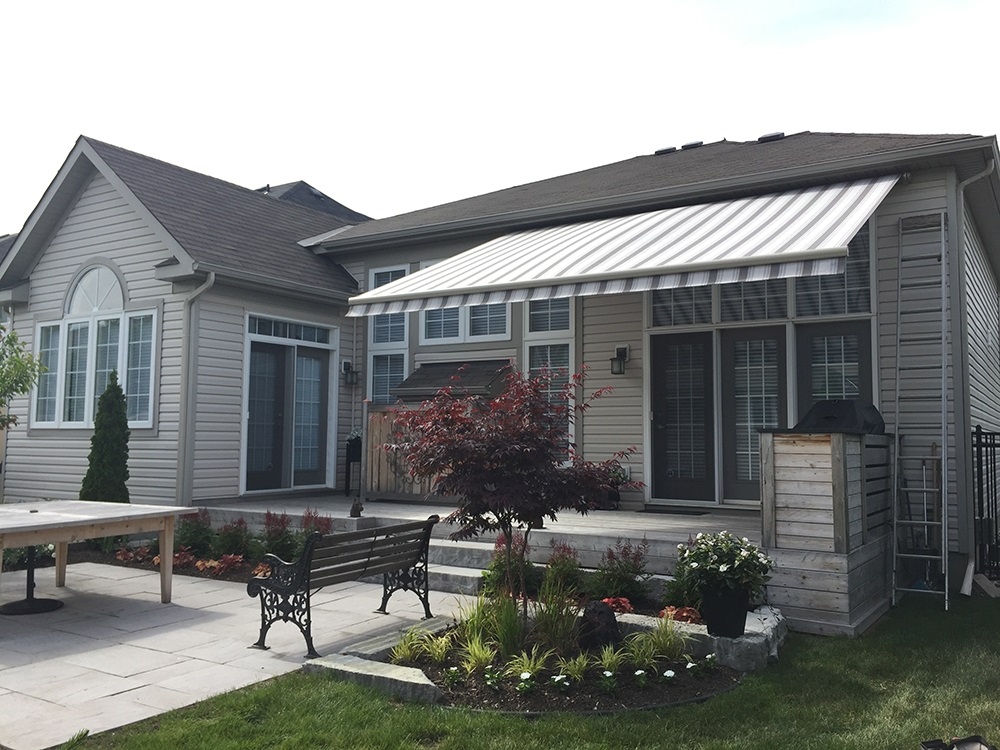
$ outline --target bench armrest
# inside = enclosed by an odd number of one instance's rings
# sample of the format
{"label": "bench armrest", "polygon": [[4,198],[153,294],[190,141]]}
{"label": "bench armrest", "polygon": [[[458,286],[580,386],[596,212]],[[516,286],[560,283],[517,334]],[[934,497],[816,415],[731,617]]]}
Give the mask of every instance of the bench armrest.
{"label": "bench armrest", "polygon": [[286,597],[297,591],[308,587],[309,573],[313,551],[317,542],[323,537],[319,532],[314,532],[307,538],[303,553],[296,562],[287,562],[273,554],[269,553],[265,554],[261,561],[270,566],[270,575],[266,577],[255,576],[248,582],[247,589],[248,595],[252,597],[260,596],[262,589],[270,590]]}

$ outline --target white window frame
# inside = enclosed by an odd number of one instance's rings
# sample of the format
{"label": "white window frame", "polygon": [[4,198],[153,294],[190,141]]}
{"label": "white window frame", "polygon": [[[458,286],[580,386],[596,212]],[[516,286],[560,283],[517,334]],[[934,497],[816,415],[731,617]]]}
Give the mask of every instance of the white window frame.
{"label": "white window frame", "polygon": [[374,394],[374,358],[377,356],[385,356],[400,355],[403,359],[403,373],[401,382],[409,376],[411,371],[410,367],[409,358],[405,350],[379,350],[374,352],[370,352],[368,357],[367,392],[373,405],[383,407],[393,404],[391,393],[387,393],[388,399],[384,402],[380,401],[376,401],[376,394]]}
{"label": "white window frame", "polygon": [[[551,345],[568,345],[568,375],[572,376],[576,370],[575,324],[576,314],[576,298],[570,297],[568,301],[568,328],[533,332],[530,329],[530,301],[523,303],[523,363],[520,371],[526,375],[531,375],[530,360],[530,352],[532,347]],[[568,434],[568,441],[575,445],[576,440],[575,415],[570,414]],[[567,403],[568,408],[572,408],[572,403]]]}
{"label": "white window frame", "polygon": [[[75,429],[94,427],[95,403],[100,394],[95,394],[96,377],[97,321],[110,320],[119,320],[119,334],[116,372],[123,391],[128,397],[128,334],[130,320],[139,317],[151,317],[152,334],[148,398],[150,407],[146,419],[128,421],[129,429],[151,428],[154,422],[155,402],[155,386],[157,378],[158,326],[158,309],[153,308],[140,310],[126,310],[114,313],[101,312],[90,315],[69,316],[60,320],[38,321],[35,327],[35,352],[37,356],[43,328],[59,328],[55,397],[55,419],[50,421],[37,420],[37,384],[32,390],[29,425],[36,428]],[[78,323],[88,323],[88,330],[84,420],[70,421],[64,420],[67,354],[67,334],[69,326]]]}
{"label": "white window frame", "polygon": [[[419,316],[419,335],[418,340],[420,346],[436,346],[461,343],[507,341],[511,340],[511,312],[509,303],[505,303],[505,332],[501,334],[494,334],[472,335],[471,330],[471,311],[473,307],[487,307],[489,303],[481,305],[464,305],[457,308],[443,308],[445,309],[458,309],[458,322],[459,326],[457,335],[445,337],[426,337],[426,311],[420,311]],[[439,261],[425,261],[420,264],[421,270],[432,266]]]}
{"label": "white window frame", "polygon": [[[243,324],[244,348],[241,405],[241,428],[239,490],[240,494],[247,494],[247,453],[251,341],[270,343],[295,349],[301,347],[329,351],[327,398],[327,420],[326,475],[324,484],[308,485],[292,485],[280,489],[287,491],[313,487],[334,487],[338,469],[336,454],[339,437],[339,381],[340,327],[326,322],[287,317],[283,315],[251,309],[245,313]],[[326,343],[265,334],[250,333],[250,317],[262,318],[284,323],[308,326],[329,331]]]}
{"label": "white window frame", "polygon": [[[375,320],[377,316],[373,316],[368,323],[368,339],[369,349],[384,353],[395,353],[401,350],[405,353],[408,349],[409,343],[410,313],[386,313],[390,315],[395,314],[402,314],[404,323],[402,340],[376,343],[375,338]],[[375,278],[376,274],[403,270],[404,276],[409,274],[409,267],[404,264],[369,269],[368,276],[368,286],[369,290],[375,289]]]}

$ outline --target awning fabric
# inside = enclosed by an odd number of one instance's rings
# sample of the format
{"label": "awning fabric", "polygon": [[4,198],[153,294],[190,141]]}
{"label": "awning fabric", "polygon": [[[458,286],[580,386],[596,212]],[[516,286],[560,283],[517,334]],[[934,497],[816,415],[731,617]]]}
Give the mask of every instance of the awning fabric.
{"label": "awning fabric", "polygon": [[843,270],[848,244],[900,178],[895,175],[714,203],[704,204],[513,233],[494,239],[404,278],[352,298],[348,316],[358,316],[578,296],[645,291],[691,286],[839,273]]}

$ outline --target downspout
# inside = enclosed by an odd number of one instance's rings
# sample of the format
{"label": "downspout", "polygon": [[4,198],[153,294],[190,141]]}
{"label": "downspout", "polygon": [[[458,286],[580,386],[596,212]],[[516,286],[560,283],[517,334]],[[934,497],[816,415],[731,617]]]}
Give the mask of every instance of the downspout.
{"label": "downspout", "polygon": [[[964,260],[965,205],[964,194],[966,187],[973,183],[989,176],[995,171],[995,161],[992,157],[984,170],[958,183],[957,190],[957,249]],[[967,513],[965,520],[965,538],[973,540],[967,558],[967,564],[960,591],[962,595],[971,596],[973,579],[975,568],[975,543],[974,514]],[[968,440],[971,429],[971,424],[963,424],[963,443]],[[969,467],[966,471],[965,479],[967,488],[971,488],[971,463],[967,462]],[[946,456],[943,470],[944,476],[943,486],[947,488],[946,475]],[[962,368],[963,379],[968,377],[966,368]],[[963,319],[966,307],[962,305]],[[956,432],[958,428],[958,421],[956,417]],[[947,509],[947,501],[942,506]],[[964,329],[964,318],[961,323]]]}
{"label": "downspout", "polygon": [[190,506],[193,492],[193,463],[195,432],[195,425],[192,406],[195,402],[193,391],[197,381],[197,363],[198,328],[194,313],[194,302],[215,285],[216,273],[209,270],[206,281],[192,291],[184,303],[183,316],[184,320],[178,424],[178,451],[177,490],[176,505]]}

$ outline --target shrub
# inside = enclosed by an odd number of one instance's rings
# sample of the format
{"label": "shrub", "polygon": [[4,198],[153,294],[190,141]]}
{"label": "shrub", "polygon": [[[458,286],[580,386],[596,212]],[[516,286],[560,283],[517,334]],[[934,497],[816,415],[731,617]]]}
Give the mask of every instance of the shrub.
{"label": "shrub", "polygon": [[445,660],[452,649],[453,645],[450,635],[446,634],[439,636],[427,631],[420,639],[418,644],[420,652],[427,656],[434,664],[442,664]]}
{"label": "shrub", "polygon": [[259,545],[255,545],[254,537],[246,522],[243,518],[238,518],[234,521],[224,524],[215,537],[212,553],[218,556],[225,555],[241,555],[248,558],[259,558],[260,554],[252,554]]}
{"label": "shrub", "polygon": [[582,682],[591,665],[590,657],[585,652],[571,657],[558,657],[556,661],[558,670],[576,682]]}
{"label": "shrub", "polygon": [[552,541],[552,551],[547,561],[542,580],[542,586],[553,585],[566,592],[571,594],[579,592],[582,586],[582,573],[577,550],[569,543]]}
{"label": "shrub", "polygon": [[398,642],[391,650],[389,654],[389,662],[396,664],[411,664],[415,663],[422,652],[421,643],[427,631],[417,628],[412,628],[405,631],[400,638]]}
{"label": "shrub", "polygon": [[746,590],[752,599],[761,596],[774,563],[759,548],[745,537],[741,539],[726,530],[713,534],[698,533],[694,540],[685,545],[678,545],[679,554],[675,574],[698,587],[725,588]]}
{"label": "shrub", "polygon": [[130,432],[127,425],[126,401],[115,371],[110,371],[106,388],[99,398],[88,460],[88,469],[83,480],[79,496],[79,500],[129,503],[129,492],[126,484],[129,477],[128,462],[129,449],[128,444]]}
{"label": "shrub", "polygon": [[523,596],[534,597],[540,589],[543,572],[530,562],[528,555],[530,547],[522,534],[515,532],[513,542],[509,545],[510,555],[508,559],[508,547],[505,536],[501,533],[497,536],[491,561],[482,575],[483,593],[490,597],[505,595],[517,598]]}
{"label": "shrub", "polygon": [[698,582],[695,577],[687,575],[687,569],[682,566],[677,566],[674,573],[674,577],[666,583],[662,604],[666,607],[674,607],[679,609],[690,608],[698,608],[701,603],[701,597],[698,587]]}
{"label": "shrub", "polygon": [[287,513],[276,514],[268,510],[265,514],[264,529],[258,538],[266,553],[274,555],[283,561],[290,562],[298,557],[302,543],[301,538],[290,530],[291,520]]}
{"label": "shrub", "polygon": [[538,674],[546,668],[548,662],[554,655],[551,650],[543,650],[536,644],[529,651],[523,651],[511,657],[507,662],[504,673],[509,676],[518,676],[524,673],[528,673],[533,676]]}
{"label": "shrub", "polygon": [[[19,570],[27,566],[28,547],[9,547],[3,549],[2,560],[0,563],[0,570],[7,571]],[[54,545],[51,544],[35,545],[35,552],[36,560],[40,560],[45,558],[54,556]]]}
{"label": "shrub", "polygon": [[521,651],[524,645],[526,632],[526,625],[518,610],[518,604],[515,599],[508,597],[499,597],[489,601],[487,620],[487,639],[497,645],[498,652],[504,660]]}
{"label": "shrub", "polygon": [[634,545],[630,541],[619,538],[614,546],[610,547],[602,554],[602,558],[597,570],[590,578],[589,584],[593,598],[624,598],[634,601],[642,600],[647,594],[647,581],[651,575],[645,571],[646,559],[649,547],[648,543],[645,539]]}
{"label": "shrub", "polygon": [[211,555],[215,544],[215,533],[212,528],[210,518],[207,509],[203,508],[195,515],[190,515],[182,517],[177,526],[175,537],[175,551],[186,547],[190,553],[198,557],[206,557]]}

